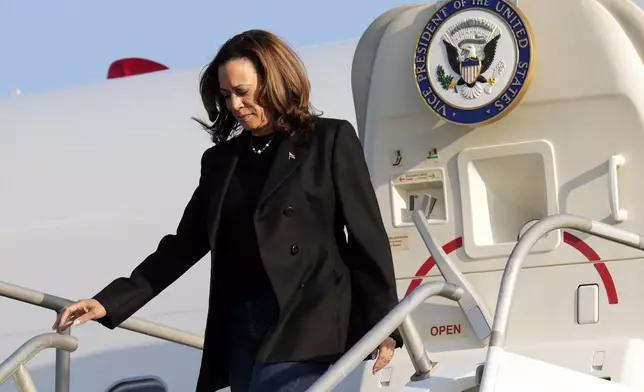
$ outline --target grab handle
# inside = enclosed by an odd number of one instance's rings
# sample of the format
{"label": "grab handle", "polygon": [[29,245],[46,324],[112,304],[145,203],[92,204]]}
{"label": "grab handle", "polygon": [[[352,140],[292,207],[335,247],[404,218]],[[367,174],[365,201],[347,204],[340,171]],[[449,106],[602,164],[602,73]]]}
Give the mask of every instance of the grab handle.
{"label": "grab handle", "polygon": [[620,208],[619,199],[619,189],[618,184],[617,169],[624,165],[625,159],[623,155],[619,154],[612,156],[609,161],[609,168],[608,172],[609,184],[609,200],[612,217],[616,222],[621,222],[627,219],[628,214],[626,210]]}

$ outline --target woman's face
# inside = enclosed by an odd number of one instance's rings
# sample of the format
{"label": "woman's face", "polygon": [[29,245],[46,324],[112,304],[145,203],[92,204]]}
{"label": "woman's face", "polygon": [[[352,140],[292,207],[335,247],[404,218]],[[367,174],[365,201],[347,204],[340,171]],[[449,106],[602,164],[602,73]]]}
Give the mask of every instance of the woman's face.
{"label": "woman's face", "polygon": [[251,61],[245,58],[231,60],[220,66],[218,70],[218,76],[220,87],[220,91],[226,101],[226,105],[228,109],[245,129],[250,131],[259,130],[266,126],[269,123],[268,112],[256,102],[256,94],[259,80],[256,70]]}

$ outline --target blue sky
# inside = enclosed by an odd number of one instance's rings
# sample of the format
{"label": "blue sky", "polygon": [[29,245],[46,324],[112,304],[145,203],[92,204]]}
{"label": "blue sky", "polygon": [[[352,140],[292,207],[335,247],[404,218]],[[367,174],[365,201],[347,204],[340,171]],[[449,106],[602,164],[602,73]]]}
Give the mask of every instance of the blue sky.
{"label": "blue sky", "polygon": [[158,61],[172,68],[200,67],[209,61],[223,41],[238,32],[252,28],[270,29],[295,46],[314,44],[359,37],[372,20],[390,8],[412,2],[408,0],[323,0],[315,2],[304,0],[245,1],[225,0],[115,0],[102,2],[82,0],[0,0],[0,99],[16,88],[25,93],[44,91],[104,80],[109,63],[117,59],[130,56],[143,57]]}
{"label": "blue sky", "polygon": [[409,3],[409,0],[324,0],[317,2],[299,0],[249,1],[242,2],[231,0],[115,0],[107,1],[67,0],[0,0],[0,97],[7,97],[10,91],[19,88],[23,94],[57,89],[104,80],[110,63],[119,58],[131,56],[148,58],[162,63],[172,68],[200,67],[209,61],[223,41],[236,33],[252,28],[262,28],[272,30],[293,45],[307,45],[359,37],[366,27],[380,14],[395,6]]}

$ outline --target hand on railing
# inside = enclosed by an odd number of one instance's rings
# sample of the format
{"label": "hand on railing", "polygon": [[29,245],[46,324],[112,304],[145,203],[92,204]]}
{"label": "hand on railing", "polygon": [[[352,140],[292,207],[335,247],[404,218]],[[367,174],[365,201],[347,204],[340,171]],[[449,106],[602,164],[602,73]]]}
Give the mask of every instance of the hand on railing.
{"label": "hand on railing", "polygon": [[440,296],[457,302],[463,297],[463,289],[453,284],[444,282],[428,282],[419,286],[409,295],[404,298],[379,322],[348,351],[320,378],[309,388],[306,392],[324,392],[332,390],[342,379],[352,371],[388,336],[396,329],[400,331],[413,364],[417,372],[413,377],[427,377],[436,363],[431,362],[424,347],[423,341],[409,315],[422,303],[427,299],[433,296]]}
{"label": "hand on railing", "polygon": [[[119,325],[117,327],[176,343],[199,349],[203,349],[203,337],[187,332],[170,327],[130,317]],[[75,303],[64,298],[58,297],[15,285],[0,281],[0,297],[5,297],[52,310],[56,312],[62,312],[64,308]]]}
{"label": "hand on railing", "polygon": [[87,322],[87,321],[99,319],[106,315],[106,308],[95,299],[83,299],[67,306],[58,315],[51,329],[63,331],[73,325],[81,325]]}
{"label": "hand on railing", "polygon": [[384,368],[393,358],[396,343],[394,339],[389,336],[378,348],[374,353],[376,354],[376,359],[373,366],[372,373],[375,374]]}

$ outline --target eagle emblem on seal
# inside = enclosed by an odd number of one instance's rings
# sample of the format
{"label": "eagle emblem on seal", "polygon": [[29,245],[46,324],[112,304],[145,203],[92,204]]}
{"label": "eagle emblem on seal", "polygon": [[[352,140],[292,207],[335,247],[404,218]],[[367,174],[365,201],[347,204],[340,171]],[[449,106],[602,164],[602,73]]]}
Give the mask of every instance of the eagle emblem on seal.
{"label": "eagle emblem on seal", "polygon": [[443,40],[447,53],[448,61],[452,70],[461,76],[456,85],[459,86],[465,84],[472,89],[476,82],[488,83],[488,79],[482,75],[487,71],[494,61],[495,54],[498,41],[501,36],[497,35],[484,46],[482,57],[477,53],[477,49],[475,45],[471,43],[463,45],[460,54],[458,49],[448,41]]}
{"label": "eagle emblem on seal", "polygon": [[456,93],[460,93],[466,99],[475,99],[485,90],[489,95],[492,87],[496,82],[496,78],[502,73],[504,66],[502,60],[493,70],[492,74],[488,78],[484,75],[492,66],[495,60],[498,43],[501,37],[500,29],[490,21],[482,18],[469,18],[451,27],[442,39],[445,48],[447,61],[452,71],[458,75],[456,81],[452,75],[448,75],[442,65],[437,66],[437,76],[439,82],[445,90],[452,90]]}

